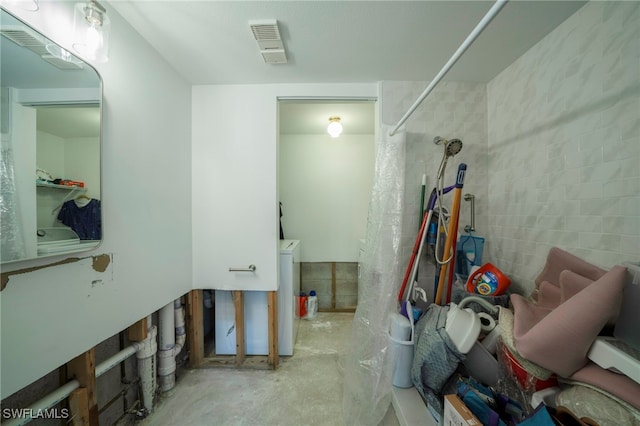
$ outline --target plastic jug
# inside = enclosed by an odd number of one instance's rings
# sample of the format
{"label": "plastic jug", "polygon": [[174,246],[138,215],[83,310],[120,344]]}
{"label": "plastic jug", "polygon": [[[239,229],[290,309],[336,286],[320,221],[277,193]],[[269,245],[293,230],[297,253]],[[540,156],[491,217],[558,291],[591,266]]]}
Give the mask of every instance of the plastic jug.
{"label": "plastic jug", "polygon": [[487,263],[471,273],[467,281],[466,286],[467,292],[488,296],[497,296],[502,294],[507,290],[512,281],[491,263]]}
{"label": "plastic jug", "polygon": [[305,318],[310,319],[311,319],[315,318],[318,310],[318,302],[315,290],[311,290],[307,299],[307,314]]}
{"label": "plastic jug", "polygon": [[296,312],[298,318],[305,318],[307,314],[307,298],[306,293],[302,292],[301,292],[299,296],[297,298],[298,300]]}

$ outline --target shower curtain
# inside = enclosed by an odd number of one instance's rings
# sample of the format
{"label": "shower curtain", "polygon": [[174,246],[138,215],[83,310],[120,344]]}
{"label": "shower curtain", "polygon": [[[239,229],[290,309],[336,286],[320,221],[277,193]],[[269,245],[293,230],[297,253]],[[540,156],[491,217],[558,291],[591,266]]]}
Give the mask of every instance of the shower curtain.
{"label": "shower curtain", "polygon": [[0,254],[1,262],[20,259],[26,256],[24,241],[22,233],[22,227],[18,210],[19,206],[18,201],[18,197],[14,174],[14,162],[11,137],[10,115],[8,111],[10,105],[7,92],[4,88],[2,91],[2,102],[0,107],[0,111],[2,118],[2,129],[0,141]]}
{"label": "shower curtain", "polygon": [[400,264],[405,165],[405,133],[404,128],[393,136],[388,136],[393,126],[381,125],[376,143],[375,174],[367,221],[365,251],[361,264],[361,274],[358,291],[359,299],[352,326],[350,344],[343,363],[344,375],[343,413],[346,425],[377,425],[386,414],[391,398],[394,358],[389,339],[389,315],[397,310],[397,294],[402,278],[402,268]]}

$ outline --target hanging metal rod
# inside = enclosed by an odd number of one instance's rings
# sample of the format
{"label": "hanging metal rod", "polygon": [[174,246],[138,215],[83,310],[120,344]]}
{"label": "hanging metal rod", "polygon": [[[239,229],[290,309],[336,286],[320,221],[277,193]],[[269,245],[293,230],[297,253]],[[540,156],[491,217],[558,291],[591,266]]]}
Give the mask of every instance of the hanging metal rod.
{"label": "hanging metal rod", "polygon": [[428,86],[391,131],[389,135],[393,136],[397,131],[431,92],[451,68],[459,59],[485,28],[506,4],[509,0],[497,0],[491,8],[452,56]]}

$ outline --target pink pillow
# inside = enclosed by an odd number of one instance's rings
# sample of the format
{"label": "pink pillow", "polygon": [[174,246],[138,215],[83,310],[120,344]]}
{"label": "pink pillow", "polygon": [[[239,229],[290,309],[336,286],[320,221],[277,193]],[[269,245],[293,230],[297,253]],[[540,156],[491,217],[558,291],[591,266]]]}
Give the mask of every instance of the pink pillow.
{"label": "pink pillow", "polygon": [[587,287],[595,281],[569,270],[565,270],[560,273],[559,277],[560,291],[561,295],[560,300],[563,302],[569,299]]}
{"label": "pink pillow", "polygon": [[557,247],[554,247],[549,250],[544,268],[535,280],[536,287],[538,287],[544,280],[559,286],[559,278],[562,271],[568,270],[595,281],[604,275],[606,271],[579,258]]}
{"label": "pink pillow", "polygon": [[551,311],[535,305],[518,295],[512,295],[511,299],[514,309],[514,338],[517,351],[525,358],[564,377],[568,377],[587,363],[586,355],[590,346],[608,320],[618,315],[622,299],[622,292],[628,272],[625,267],[617,265],[599,279]]}
{"label": "pink pillow", "polygon": [[555,308],[553,307],[540,306],[540,302],[536,304],[518,294],[511,294],[510,299],[514,312],[514,337],[516,337],[525,334],[533,325],[537,324]]}
{"label": "pink pillow", "polygon": [[540,285],[538,289],[536,305],[543,308],[553,309],[559,305],[560,305],[562,298],[561,289],[555,285],[547,281],[543,281]]}

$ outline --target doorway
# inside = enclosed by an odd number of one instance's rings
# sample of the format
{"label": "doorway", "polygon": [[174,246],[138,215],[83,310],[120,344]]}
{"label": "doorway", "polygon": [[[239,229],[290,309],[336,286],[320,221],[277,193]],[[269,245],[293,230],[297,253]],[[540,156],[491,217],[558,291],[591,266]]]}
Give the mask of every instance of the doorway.
{"label": "doorway", "polygon": [[[289,100],[281,99],[278,106],[279,120],[278,155],[278,192],[282,211],[281,228],[284,239],[300,240],[301,253],[300,280],[301,291],[308,295],[312,290],[316,292],[319,311],[354,311],[358,301],[358,266],[360,250],[366,231],[367,217],[374,172],[376,119],[374,99],[354,100]],[[342,126],[342,133],[337,137],[329,136],[327,129],[329,124],[338,120]]]}

